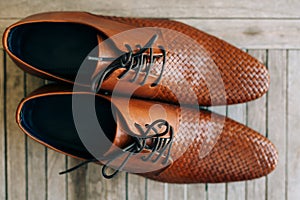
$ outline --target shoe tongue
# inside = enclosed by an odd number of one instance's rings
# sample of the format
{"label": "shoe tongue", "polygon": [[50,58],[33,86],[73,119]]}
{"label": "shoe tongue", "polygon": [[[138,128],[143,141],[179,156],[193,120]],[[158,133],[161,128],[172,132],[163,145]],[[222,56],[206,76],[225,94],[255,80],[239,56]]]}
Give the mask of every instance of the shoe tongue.
{"label": "shoe tongue", "polygon": [[[111,99],[111,101],[115,109],[115,118],[117,126],[116,135],[112,146],[104,155],[105,160],[101,160],[104,164],[113,159],[108,166],[115,169],[119,168],[130,153],[130,152],[123,150],[133,144],[135,136],[140,136],[143,134],[138,129],[135,124],[138,124],[145,132],[146,130],[147,124],[150,124],[159,119],[167,121],[173,128],[175,136],[178,129],[177,122],[180,111],[179,107],[166,104],[156,104],[150,101],[144,101],[119,97]],[[167,159],[165,155],[159,156],[159,152],[154,152],[152,159],[157,158],[159,159],[154,164],[150,161],[143,161],[143,158],[148,156],[153,152],[148,149],[144,149],[141,152],[132,154],[124,166],[123,170],[134,173],[143,173],[153,171],[162,170],[173,163],[171,156]],[[167,138],[171,137],[168,133],[161,138]],[[146,141],[148,145],[152,146],[152,142]],[[155,126],[155,128],[159,131],[159,127]],[[163,126],[161,130],[166,130]]]}
{"label": "shoe tongue", "polygon": [[102,71],[106,69],[113,61],[128,52],[126,45],[129,45],[132,49],[133,53],[138,52],[138,44],[140,47],[144,47],[154,35],[157,35],[157,38],[151,48],[153,48],[153,54],[156,55],[158,54],[161,55],[161,49],[158,47],[162,46],[167,47],[164,43],[161,31],[157,29],[139,29],[135,30],[120,33],[108,38],[99,33],[97,36],[98,46],[98,60],[96,68],[92,76],[92,80],[96,76]]}
{"label": "shoe tongue", "polygon": [[[144,131],[148,130],[146,126],[151,124],[157,120],[163,120],[168,122],[170,126],[172,126],[175,134],[177,132],[178,126],[177,120],[179,120],[180,108],[176,106],[165,104],[156,103],[152,101],[144,101],[136,99],[132,99],[123,97],[114,97],[110,99],[115,109],[115,118],[117,126],[117,132],[113,144],[121,148],[131,143],[133,136],[143,136],[137,125]],[[161,127],[161,131],[165,130],[165,127]],[[159,127],[154,127],[159,131],[160,131]],[[169,134],[161,137],[169,137]]]}

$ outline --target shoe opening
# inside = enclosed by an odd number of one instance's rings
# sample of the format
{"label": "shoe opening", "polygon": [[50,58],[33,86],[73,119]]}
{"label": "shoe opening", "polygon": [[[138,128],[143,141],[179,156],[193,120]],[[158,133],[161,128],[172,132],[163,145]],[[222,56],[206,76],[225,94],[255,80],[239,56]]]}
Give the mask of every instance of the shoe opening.
{"label": "shoe opening", "polygon": [[[23,105],[20,115],[21,122],[21,126],[34,137],[55,148],[64,152],[81,158],[88,159],[95,158],[89,152],[83,144],[79,136],[75,126],[72,111],[72,95],[52,95],[48,96],[44,96],[35,98],[28,101]],[[108,143],[101,141],[96,141],[97,145],[96,149],[99,149],[99,154],[105,153],[110,147],[116,136],[116,124],[113,115],[110,102],[100,97],[96,96],[95,102],[95,109],[98,121],[104,133],[101,137],[106,137],[104,141],[112,141]],[[87,116],[85,121],[79,123],[84,123],[85,130],[87,134],[98,134],[89,123],[90,121]],[[90,98],[89,95],[80,95],[84,98]]]}
{"label": "shoe opening", "polygon": [[[93,28],[85,25],[74,23],[35,22],[37,23],[23,24],[12,28],[8,36],[8,49],[16,56],[23,61],[37,69],[42,70],[56,76],[59,76],[72,81],[76,78],[76,75],[82,63],[86,57],[98,44],[97,39],[98,32]],[[90,70],[85,70],[88,76],[93,73],[96,67],[95,62],[91,62]],[[93,53],[98,54],[94,50]]]}

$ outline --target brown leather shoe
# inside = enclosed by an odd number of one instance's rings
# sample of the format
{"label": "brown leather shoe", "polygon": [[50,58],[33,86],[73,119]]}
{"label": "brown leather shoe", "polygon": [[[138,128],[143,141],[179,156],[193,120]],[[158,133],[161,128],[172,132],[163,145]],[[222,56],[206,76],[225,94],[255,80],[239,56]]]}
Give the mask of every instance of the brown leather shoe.
{"label": "brown leather shoe", "polygon": [[[246,53],[215,37],[182,23],[163,19],[143,19],[99,16],[81,12],[51,12],[32,15],[8,27],[3,36],[3,44],[5,49],[10,56],[20,67],[26,71],[45,78],[57,80],[73,84],[80,67],[83,62],[88,66],[82,72],[87,79],[77,80],[76,83],[90,87],[95,91],[101,89],[126,94],[133,90],[131,95],[143,98],[183,104],[215,105],[220,104],[232,104],[245,102],[261,97],[269,88],[269,77],[267,69],[258,61]],[[115,85],[121,83],[119,88],[115,90]],[[90,54],[94,47],[98,47]]]}
{"label": "brown leather shoe", "polygon": [[[17,110],[17,122],[20,127],[28,136],[54,150],[79,159],[86,160],[83,164],[90,162],[97,162],[104,165],[103,170],[103,175],[108,178],[113,177],[120,169],[159,181],[175,183],[189,183],[224,182],[254,179],[269,174],[276,166],[278,157],[276,149],[269,140],[251,129],[228,118],[207,111],[194,108],[182,108],[178,106],[155,102],[106,96],[89,92],[72,92],[71,88],[64,86],[56,86],[50,85],[37,90],[28,97],[22,100]],[[107,173],[108,166],[116,170],[111,174]]]}

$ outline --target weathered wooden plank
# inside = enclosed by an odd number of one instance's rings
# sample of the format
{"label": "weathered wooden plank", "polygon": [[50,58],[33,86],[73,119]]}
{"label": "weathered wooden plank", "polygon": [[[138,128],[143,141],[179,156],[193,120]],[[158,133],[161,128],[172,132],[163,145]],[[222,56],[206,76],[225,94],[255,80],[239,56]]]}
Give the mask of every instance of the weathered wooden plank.
{"label": "weathered wooden plank", "polygon": [[[71,200],[78,200],[87,199],[87,189],[86,185],[87,171],[87,166],[83,166],[68,174],[67,179],[68,177],[68,199]],[[82,161],[69,157],[68,158],[68,168],[75,166],[82,162]]]}
{"label": "weathered wooden plank", "polygon": [[[107,180],[102,176],[101,171],[101,166],[96,164],[91,164],[85,167],[82,167],[73,172],[68,175],[68,199],[83,199],[96,200],[100,199],[107,200],[116,200],[125,198],[125,176],[122,172],[112,179]],[[73,159],[68,160],[72,162],[67,163],[71,166],[73,166],[81,162],[77,160]]]}
{"label": "weathered wooden plank", "polygon": [[[6,28],[7,27],[17,21],[18,20],[3,20],[1,16],[0,21],[0,33],[1,39]],[[0,48],[3,48],[3,45],[1,41],[0,44]],[[0,7],[1,9],[1,5]]]}
{"label": "weathered wooden plank", "polygon": [[[207,200],[225,200],[226,194],[226,184],[224,183],[221,183],[217,184],[208,184],[207,191]],[[226,115],[226,106],[218,106],[214,107],[210,107],[209,109],[214,112],[220,114],[224,116]]]}
{"label": "weathered wooden plank", "polygon": [[[266,95],[264,95],[264,96],[254,101],[248,103],[247,106],[247,125],[251,128],[257,131],[263,135],[265,135],[266,131],[266,101],[267,103]],[[247,181],[246,186],[246,199],[265,200],[266,192],[266,179],[267,178],[263,177],[262,178],[250,181]],[[266,50],[250,50],[249,53],[250,54],[255,57],[262,62],[266,64],[266,56],[267,58]]]}
{"label": "weathered wooden plank", "polygon": [[225,200],[226,196],[226,188],[224,183],[219,183],[221,184],[208,184],[207,199],[210,200]]}
{"label": "weathered wooden plank", "polygon": [[146,190],[145,186],[146,182],[146,179],[140,176],[129,174],[128,177],[128,199],[140,199],[142,200],[146,198]]}
{"label": "weathered wooden plank", "polygon": [[[110,180],[104,178],[101,173],[101,168],[102,166],[94,164],[90,164],[86,167],[82,167],[78,169],[73,172],[68,174],[68,199],[90,199],[88,200],[97,199],[125,199],[125,177],[123,173],[117,174],[119,175]],[[68,166],[71,167],[83,162],[72,158],[68,158]]]}
{"label": "weathered wooden plank", "polygon": [[[120,199],[125,198],[125,178],[124,173],[121,173],[117,176],[110,180],[103,178],[101,172],[101,166],[94,164],[90,164],[86,167],[82,167],[73,172],[68,174],[68,199],[72,200],[75,199],[87,199],[91,200],[95,199],[106,199],[108,200],[113,199]],[[68,166],[73,166],[79,164],[81,161],[75,159],[69,158]],[[131,193],[136,196],[136,193],[133,188]],[[134,185],[135,187],[138,185]]]}
{"label": "weathered wooden plank", "polygon": [[190,200],[205,200],[206,198],[205,184],[191,184],[187,185],[187,198],[185,199]]}
{"label": "weathered wooden plank", "polygon": [[[194,0],[186,1],[173,0],[164,2],[156,0],[147,5],[144,1],[126,1],[122,2],[118,0],[108,1],[76,0],[72,2],[64,2],[55,0],[46,4],[37,0],[30,1],[30,7],[26,1],[0,1],[0,7],[6,7],[1,11],[0,30],[0,36],[6,27],[17,19],[3,20],[3,16],[7,18],[20,18],[38,12],[49,10],[78,10],[82,9],[101,14],[131,16],[135,16],[183,18],[227,18],[225,19],[187,19],[183,21],[220,37],[240,47],[251,48],[300,48],[299,29],[299,6],[300,2],[279,0],[275,2],[263,1],[232,1],[215,0],[206,2]],[[299,199],[300,178],[299,151],[298,126],[299,112],[299,72],[298,67],[300,55],[299,51],[290,51],[289,55],[288,88],[288,120],[285,121],[288,125],[288,163],[282,162],[286,152],[281,150],[284,145],[284,115],[283,106],[277,107],[285,102],[281,92],[284,88],[281,81],[284,77],[274,77],[273,73],[283,72],[282,64],[283,60],[273,57],[270,51],[269,61],[271,77],[271,88],[268,103],[268,119],[265,118],[266,112],[266,97],[248,104],[248,125],[264,134],[267,122],[270,140],[278,147],[280,158],[278,168],[268,177],[268,192],[265,188],[266,184],[265,178],[247,182],[246,193],[247,199],[265,199],[266,191],[269,199],[283,199],[283,189],[288,191],[287,196],[291,199]],[[38,157],[32,156],[30,150],[34,156],[41,148],[40,157],[42,161],[43,148],[29,139],[28,144],[28,199],[36,199],[34,191],[43,188],[44,180],[51,179],[48,185],[47,198],[52,199],[65,199],[68,193],[68,199],[86,199],[125,199],[125,177],[123,173],[113,180],[106,180],[102,178],[99,166],[93,165],[68,175],[68,186],[63,175],[59,177],[58,172],[65,169],[65,156],[49,151],[47,176],[42,176],[42,169],[36,167],[30,171],[32,166],[38,161]],[[243,199],[244,195],[242,188],[243,183],[230,183],[226,193],[223,185],[209,185],[207,199],[224,199],[224,195],[227,193],[227,199],[237,199],[236,194],[240,192]],[[21,164],[14,171],[10,170],[8,173],[20,178],[21,182],[12,188],[11,181],[8,190],[10,199],[19,199],[24,193],[24,163],[20,160]],[[164,184],[148,180],[147,199],[164,199]],[[202,198],[203,193],[196,194],[197,187],[202,185],[189,185],[182,193],[190,199],[197,199]],[[5,199],[5,178],[0,174],[0,199]],[[9,127],[8,132],[10,137],[8,146],[16,145],[16,141],[10,142],[23,134],[10,134],[13,130]],[[1,115],[0,117],[0,156],[4,151],[4,134],[1,134]],[[0,159],[0,173],[5,173],[4,165],[6,160]],[[14,97],[7,96],[7,101],[15,101],[22,96]],[[282,178],[285,168],[288,173],[288,179]],[[129,182],[129,192],[131,187],[142,187]],[[15,163],[16,158],[11,157],[8,162]],[[285,187],[281,187],[285,180],[289,184]],[[266,54],[252,51],[258,56]],[[69,167],[74,160],[68,159]],[[15,86],[19,88],[17,92],[21,93],[21,86]],[[0,112],[3,104],[0,98]],[[269,18],[288,18],[275,20]],[[43,166],[43,161],[40,162],[38,167]],[[17,91],[8,91],[9,95]],[[245,20],[233,19],[234,18],[245,18]],[[0,87],[2,77],[0,71]],[[86,169],[86,177],[82,174]],[[54,155],[61,157],[56,160]],[[8,177],[9,182],[14,178]],[[42,191],[39,196],[43,199]],[[259,18],[266,18],[263,20],[256,20]],[[9,149],[8,155],[13,152]],[[20,159],[23,159],[24,150]],[[277,52],[273,54],[283,55]],[[19,180],[13,180],[14,184]],[[9,104],[10,108],[6,111],[12,110]],[[15,115],[13,110],[11,115]],[[14,123],[14,118],[10,123]],[[12,193],[17,190],[17,194]],[[2,92],[0,88],[0,97]]]}
{"label": "weathered wooden plank", "polygon": [[7,80],[6,85],[6,114],[7,118],[6,122],[7,132],[7,163],[8,199],[26,199],[26,179],[25,156],[25,135],[19,128],[15,121],[15,114],[16,108],[19,102],[24,96],[24,74],[22,70],[15,66],[11,59],[6,56],[6,76]]}
{"label": "weathered wooden plank", "polygon": [[241,48],[262,49],[266,49],[275,48],[277,49],[288,48],[288,49],[299,48],[300,44],[300,37],[298,37],[300,28],[300,24],[298,20],[253,20],[249,19],[241,20],[226,19],[210,20],[188,19],[180,20],[180,21],[193,26],[199,29],[223,39]]}
{"label": "weathered wooden plank", "polygon": [[107,198],[106,183],[103,179],[102,175],[101,174],[101,168],[99,165],[93,164],[89,164],[87,168],[86,175],[86,185],[87,199],[92,200],[101,199],[106,200]]}
{"label": "weathered wooden plank", "polygon": [[5,164],[6,162],[5,150],[6,146],[5,137],[6,132],[5,127],[5,98],[4,94],[5,94],[4,88],[5,84],[5,80],[4,61],[4,54],[3,49],[0,49],[0,157],[1,155],[0,164],[0,199],[5,199],[6,195],[6,168]]}
{"label": "weathered wooden plank", "polygon": [[147,182],[147,199],[150,200],[154,199],[157,200],[164,200],[165,194],[165,185],[166,184],[155,181],[153,181],[148,179]]}
{"label": "weathered wooden plank", "polygon": [[[27,154],[27,170],[28,198],[34,200],[46,199],[46,162],[46,148],[42,145],[27,137],[26,141],[27,143],[26,156]],[[25,74],[26,81],[25,96],[29,95],[31,92],[44,84],[43,80],[29,74]]]}
{"label": "weathered wooden plank", "polygon": [[251,1],[243,0],[240,1],[230,0],[225,1],[221,0],[215,0],[211,1],[207,0],[192,0],[186,1],[174,0],[164,1],[154,0],[150,3],[145,0],[136,1],[132,0],[125,1],[115,0],[108,1],[94,0],[87,0],[63,1],[55,0],[47,3],[45,7],[45,2],[38,0],[31,0],[29,7],[27,1],[10,0],[12,1],[1,1],[0,5],[3,9],[1,15],[7,18],[22,17],[35,13],[51,10],[86,10],[101,14],[108,15],[141,16],[150,17],[177,17],[184,18],[194,16],[192,17],[209,18],[266,18],[299,18],[300,16],[299,11],[300,5],[299,1],[290,1],[280,0],[269,2],[271,1],[263,1],[255,0]]}
{"label": "weathered wooden plank", "polygon": [[299,122],[300,116],[300,105],[299,107],[300,92],[299,88],[300,84],[299,71],[300,55],[300,51],[289,51],[288,58],[288,102],[288,116],[287,120],[288,126],[288,152],[287,167],[288,165],[287,171],[288,175],[287,180],[288,178],[287,185],[287,195],[290,200],[296,199],[300,199],[300,189],[299,191],[300,185],[300,156],[299,149],[300,139],[299,134],[300,126]]}
{"label": "weathered wooden plank", "polygon": [[47,154],[47,200],[67,199],[67,176],[69,175],[59,175],[58,173],[65,170],[66,168],[66,156],[50,149],[48,149]]}
{"label": "weathered wooden plank", "polygon": [[185,189],[184,185],[180,184],[168,184],[168,200],[175,200],[182,199],[184,200],[185,194]]}
{"label": "weathered wooden plank", "polygon": [[102,176],[101,172],[101,168],[102,166],[94,164],[90,164],[88,165],[86,181],[87,186],[87,199],[92,200],[96,200],[100,199],[107,200],[114,200],[125,199],[125,190],[126,192],[125,183],[125,173],[120,172],[117,176],[111,179],[106,179]]}
{"label": "weathered wooden plank", "polygon": [[125,199],[126,195],[126,191],[125,172],[121,172],[115,177],[111,179],[107,179],[109,180],[103,178],[103,185],[105,185],[107,194],[107,200],[111,200],[110,199],[114,200]]}
{"label": "weathered wooden plank", "polygon": [[269,71],[271,79],[271,83],[268,95],[268,137],[273,143],[276,147],[279,153],[279,162],[275,171],[268,176],[268,199],[277,200],[281,200],[285,199],[286,167],[285,168],[286,154],[286,109],[287,105],[286,98],[287,86],[286,82],[287,64],[287,50],[270,50],[268,56],[268,61]]}
{"label": "weathered wooden plank", "polygon": [[[245,198],[245,182],[238,182],[234,183],[228,183],[227,188],[227,193],[226,191],[227,197],[226,199],[231,200],[241,200]],[[246,124],[246,104],[237,104],[239,105],[229,106],[228,107],[228,117],[240,123],[245,124]]]}
{"label": "weathered wooden plank", "polygon": [[[300,28],[300,20],[276,20],[270,19],[266,20],[244,19],[246,20],[228,19],[217,19],[213,20],[205,19],[182,19],[178,21],[180,21],[195,27],[208,33],[214,35],[227,41],[241,48],[270,49],[274,48],[278,49],[282,49],[286,48],[291,49],[300,49],[300,37],[298,37]],[[0,20],[0,34],[2,34],[5,28],[17,20]]]}
{"label": "weathered wooden plank", "polygon": [[[47,173],[46,177],[47,189],[46,187],[47,195],[47,200],[66,199],[67,199],[67,191],[68,193],[67,184],[67,176],[69,175],[59,175],[59,172],[64,171],[66,170],[67,166],[67,156],[66,156],[51,149],[47,148],[46,155],[47,153],[46,160],[46,173]],[[52,81],[45,80],[45,84],[50,84],[54,82]]]}

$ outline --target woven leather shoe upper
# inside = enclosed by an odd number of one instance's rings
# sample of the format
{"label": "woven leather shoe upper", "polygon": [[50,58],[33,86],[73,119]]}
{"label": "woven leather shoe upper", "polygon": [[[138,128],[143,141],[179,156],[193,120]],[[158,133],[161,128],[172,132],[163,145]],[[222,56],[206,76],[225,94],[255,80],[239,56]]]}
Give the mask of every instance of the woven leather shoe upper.
{"label": "woven leather shoe upper", "polygon": [[[128,100],[118,97],[112,98],[98,94],[95,99],[94,94],[87,92],[80,92],[74,93],[68,88],[48,86],[38,90],[21,102],[17,111],[17,121],[21,129],[32,138],[45,145],[59,152],[78,158],[86,160],[96,157],[103,163],[111,167],[135,173],[158,181],[176,183],[190,183],[223,182],[247,180],[267,175],[276,167],[278,157],[276,149],[269,140],[251,129],[228,118],[207,111],[155,102],[132,99]],[[81,113],[84,119],[76,123],[83,124],[84,129],[74,129],[72,110],[72,94],[84,98],[88,96],[94,98],[98,119],[96,123],[102,125],[104,130],[108,131],[106,135],[114,145],[105,143],[103,138],[97,139],[99,132],[93,128],[91,114]],[[93,144],[91,149],[96,151],[96,156],[92,156],[82,144],[86,140],[79,140],[78,135],[91,135],[89,142]],[[55,126],[49,126],[61,118],[57,116],[64,116],[64,120]],[[80,106],[86,110],[90,108],[85,104]],[[115,120],[111,116],[111,112],[115,113]]]}
{"label": "woven leather shoe upper", "polygon": [[[149,80],[135,91],[133,95],[139,97],[174,103],[208,105],[231,104],[246,102],[257,98],[263,95],[268,90],[269,84],[269,76],[266,67],[258,61],[246,53],[219,39],[194,28],[179,22],[162,19],[145,19],[99,16],[87,13],[75,12],[53,12],[51,13],[44,13],[31,16],[9,27],[6,31],[3,37],[4,48],[16,63],[25,70],[43,77],[62,81],[74,84],[74,80],[52,73],[42,70],[37,66],[30,65],[22,58],[17,56],[10,46],[14,42],[10,37],[11,32],[21,26],[32,25],[40,23],[68,23],[79,24],[92,28],[97,31],[96,35],[99,45],[108,38],[113,38],[112,46],[107,46],[99,50],[99,55],[114,55],[117,51],[117,55],[126,54],[128,50],[126,44],[134,47],[138,44],[142,46],[156,33],[158,37],[153,45],[154,53],[159,53],[162,45],[166,50],[165,63],[161,79],[157,86],[151,88],[151,85],[161,73],[161,65],[163,61],[162,57],[157,59],[150,72]],[[100,88],[110,91],[114,90],[114,86],[121,81],[124,86],[119,92],[127,94],[126,88],[135,87],[134,83],[128,82],[129,78],[124,80],[119,80],[119,75],[123,73],[127,69],[119,69],[112,72],[103,82]],[[109,66],[109,62],[103,64],[103,61],[99,61],[93,67],[90,80],[100,71]],[[116,41],[117,36],[134,30],[137,29],[137,36],[133,37],[126,37],[126,33]],[[151,31],[136,28],[152,27]],[[55,48],[50,50],[45,47],[45,51],[55,51]],[[71,77],[76,76],[76,72],[72,71]],[[141,73],[141,81],[146,74]],[[133,70],[130,70],[131,75],[130,77],[134,76]],[[145,54],[150,54],[150,50],[146,50]],[[188,83],[183,85],[182,81]],[[44,44],[41,43],[41,50]],[[52,71],[55,71],[55,65]]]}

